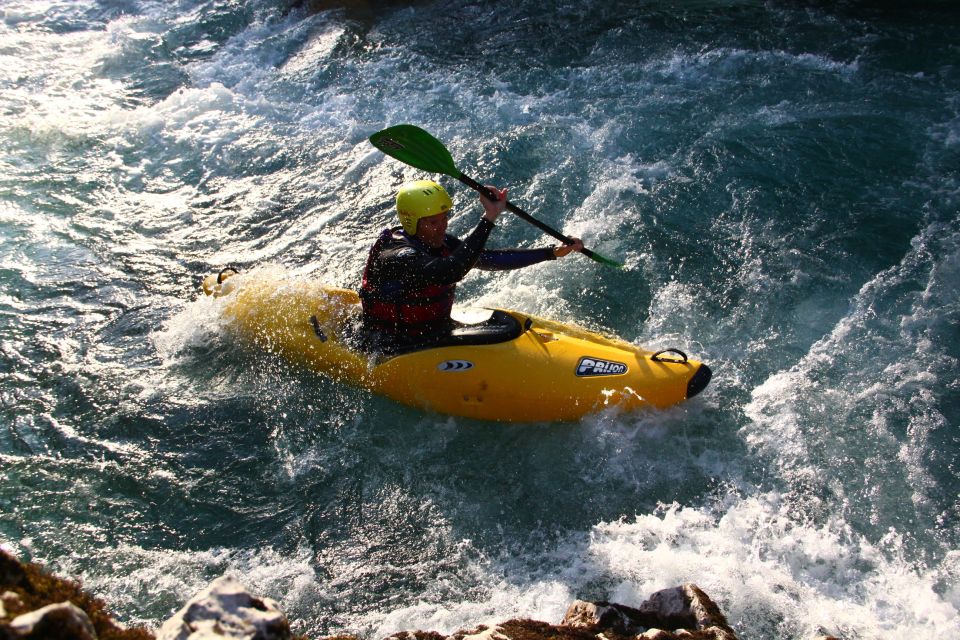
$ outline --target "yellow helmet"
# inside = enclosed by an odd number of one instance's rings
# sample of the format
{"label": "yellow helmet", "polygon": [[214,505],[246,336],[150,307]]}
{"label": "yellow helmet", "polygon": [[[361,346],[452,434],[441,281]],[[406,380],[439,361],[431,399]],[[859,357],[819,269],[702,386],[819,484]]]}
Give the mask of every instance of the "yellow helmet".
{"label": "yellow helmet", "polygon": [[434,181],[426,180],[407,182],[398,191],[396,200],[397,212],[404,231],[411,235],[415,235],[418,221],[422,218],[448,212],[452,207],[452,200],[443,187]]}

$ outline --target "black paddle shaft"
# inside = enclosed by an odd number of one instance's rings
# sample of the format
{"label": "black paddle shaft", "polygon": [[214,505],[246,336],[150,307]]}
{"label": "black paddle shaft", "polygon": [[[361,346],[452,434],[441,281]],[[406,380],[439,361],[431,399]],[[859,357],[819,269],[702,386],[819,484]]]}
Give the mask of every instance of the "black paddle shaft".
{"label": "black paddle shaft", "polygon": [[[506,206],[510,211],[551,236],[569,246],[575,242],[572,239],[538,220],[519,207],[508,201],[507,200]],[[472,188],[491,200],[496,200],[495,194],[490,189],[467,176],[461,173],[457,178],[463,183]],[[589,257],[594,258],[595,254],[588,249],[584,248],[581,252]]]}

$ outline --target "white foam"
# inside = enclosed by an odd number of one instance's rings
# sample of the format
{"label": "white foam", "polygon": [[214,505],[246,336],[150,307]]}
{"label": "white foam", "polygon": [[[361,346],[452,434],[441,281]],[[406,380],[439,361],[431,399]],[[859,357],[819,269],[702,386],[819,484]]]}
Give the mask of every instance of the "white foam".
{"label": "white foam", "polygon": [[651,338],[659,344],[671,343],[665,346],[673,346],[703,356],[703,346],[693,341],[695,336],[704,336],[710,334],[709,320],[710,315],[703,307],[703,301],[710,298],[703,286],[673,280],[653,293],[649,311],[641,339],[648,343]]}
{"label": "white foam", "polygon": [[790,504],[777,494],[771,493],[734,501],[729,507],[712,514],[700,509],[670,505],[655,513],[620,522],[602,524],[594,529],[588,549],[591,571],[598,571],[612,585],[618,601],[637,606],[651,591],[694,580],[716,600],[743,637],[764,636],[779,628],[777,635],[808,637],[821,626],[838,634],[865,637],[946,633],[960,621],[957,610],[934,591],[937,570],[920,571],[852,533],[842,522],[830,521],[822,525],[804,524],[794,519]]}
{"label": "white foam", "polygon": [[[730,496],[716,511],[666,504],[654,513],[597,524],[585,539],[575,536],[541,560],[524,558],[516,564],[484,563],[472,569],[482,581],[474,597],[462,601],[426,600],[383,613],[369,613],[362,626],[368,637],[381,637],[400,630],[424,629],[445,633],[520,617],[558,623],[574,598],[605,599],[636,607],[655,591],[691,581],[698,584],[717,602],[741,637],[809,637],[823,630],[849,637],[948,636],[960,621],[954,585],[940,595],[943,577],[957,572],[956,554],[950,555],[938,566],[919,570],[895,554],[899,539],[893,535],[880,548],[859,537],[840,521],[831,520],[821,525],[796,521],[790,501],[773,492],[745,498]],[[531,575],[529,566],[541,566]]]}
{"label": "white foam", "polygon": [[[955,379],[956,359],[929,347],[932,338],[949,320],[957,318],[955,282],[960,270],[960,234],[937,222],[929,226],[913,241],[913,247],[902,262],[865,284],[855,299],[850,312],[794,366],[771,376],[753,391],[753,399],[744,409],[751,422],[741,430],[748,442],[775,463],[783,474],[808,474],[819,468],[816,448],[825,437],[841,446],[852,415],[866,415],[868,428],[847,437],[852,441],[868,437],[877,446],[850,453],[856,457],[868,452],[880,456],[900,448],[899,442],[911,452],[900,454],[918,462],[907,466],[914,486],[921,487],[930,484],[919,462],[925,451],[925,433],[943,426],[938,407],[941,380]],[[877,306],[901,305],[907,300],[912,311],[894,318],[876,315]],[[915,424],[904,437],[893,425],[907,415]],[[905,412],[900,398],[906,399],[913,408]]]}
{"label": "white foam", "polygon": [[463,629],[468,630],[483,625],[492,626],[510,619],[525,618],[557,623],[573,599],[573,595],[567,586],[557,580],[544,581],[531,586],[522,587],[491,575],[488,583],[477,586],[487,595],[478,599],[449,602],[422,602],[385,613],[374,612],[364,618],[362,628],[366,638],[382,638],[399,631],[428,630],[446,634]]}
{"label": "white foam", "polygon": [[346,33],[346,29],[338,25],[332,25],[316,33],[312,34],[306,43],[294,54],[289,57],[280,67],[283,73],[296,75],[312,73],[325,61],[329,58]]}
{"label": "white foam", "polygon": [[[132,613],[127,623],[154,625],[158,623],[157,614],[164,619],[216,578],[228,573],[236,576],[253,594],[272,596],[288,611],[301,610],[312,601],[323,600],[324,594],[313,565],[311,552],[307,549],[284,551],[265,545],[252,549],[216,548],[196,551],[154,550],[132,545],[99,548],[96,566],[86,567],[69,557],[56,558],[49,564],[65,574],[79,576],[85,587],[111,603],[111,608],[128,612],[141,612],[147,615]],[[153,611],[144,611],[144,605],[151,607]]]}
{"label": "white foam", "polygon": [[681,50],[675,51],[665,58],[654,60],[646,64],[646,71],[668,77],[675,77],[689,82],[708,75],[712,81],[727,76],[735,78],[754,63],[763,68],[773,68],[781,66],[791,69],[809,70],[833,73],[841,77],[852,75],[859,70],[859,61],[855,59],[847,61],[836,60],[823,55],[811,53],[795,53],[777,49],[760,51],[744,49],[722,47],[693,53]]}
{"label": "white foam", "polygon": [[216,341],[222,329],[222,319],[220,314],[223,304],[220,300],[211,296],[202,295],[190,303],[184,304],[170,315],[159,330],[150,335],[162,362],[168,367],[178,362],[184,353],[195,347],[206,347]]}
{"label": "white foam", "polygon": [[43,23],[45,19],[73,19],[83,15],[87,11],[97,6],[95,1],[89,0],[36,0],[18,1],[14,0],[4,4],[2,21],[5,25],[16,26],[22,23]]}

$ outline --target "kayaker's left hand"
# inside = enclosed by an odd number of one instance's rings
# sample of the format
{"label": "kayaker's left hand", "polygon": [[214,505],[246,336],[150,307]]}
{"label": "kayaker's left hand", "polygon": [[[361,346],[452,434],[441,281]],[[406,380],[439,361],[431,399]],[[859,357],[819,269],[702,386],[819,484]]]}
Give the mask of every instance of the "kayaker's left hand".
{"label": "kayaker's left hand", "polygon": [[488,199],[485,195],[481,193],[480,198],[482,204],[485,210],[483,217],[493,223],[499,215],[506,209],[507,195],[507,189],[499,189],[492,185],[485,185],[497,199],[493,200]]}
{"label": "kayaker's left hand", "polygon": [[553,252],[555,257],[560,258],[565,256],[574,251],[582,251],[584,247],[582,240],[578,238],[570,238],[574,242],[568,245],[566,244],[554,247]]}

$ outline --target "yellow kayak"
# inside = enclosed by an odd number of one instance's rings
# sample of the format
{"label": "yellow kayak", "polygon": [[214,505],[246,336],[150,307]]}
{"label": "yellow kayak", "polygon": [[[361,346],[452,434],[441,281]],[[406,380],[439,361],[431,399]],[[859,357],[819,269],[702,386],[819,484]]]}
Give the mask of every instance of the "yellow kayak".
{"label": "yellow kayak", "polygon": [[438,413],[495,421],[528,422],[575,420],[611,405],[627,410],[650,406],[664,408],[694,396],[706,387],[712,375],[707,366],[674,349],[654,353],[619,339],[610,338],[573,326],[514,311],[497,309],[455,309],[454,317],[460,324],[451,334],[419,348],[385,352],[359,347],[360,301],[355,291],[327,286],[320,282],[261,271],[239,274],[229,269],[204,279],[204,293],[222,299],[222,314],[240,338],[335,379],[361,386],[405,404]]}

